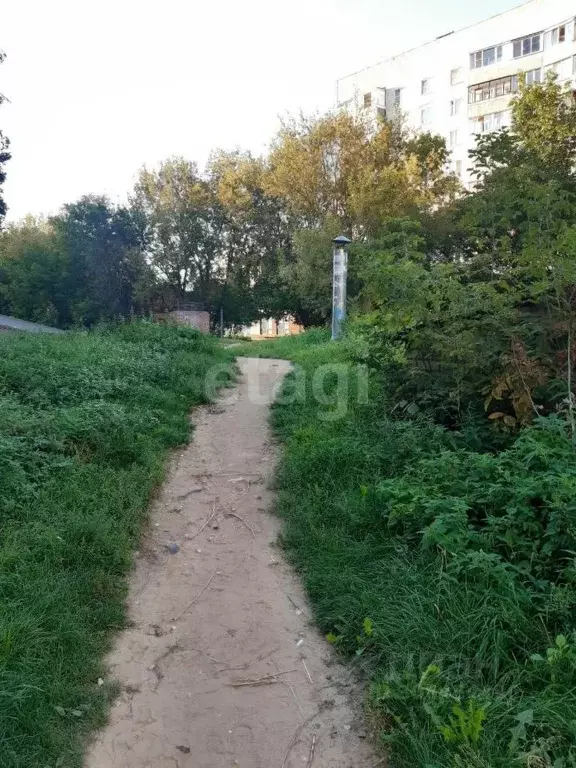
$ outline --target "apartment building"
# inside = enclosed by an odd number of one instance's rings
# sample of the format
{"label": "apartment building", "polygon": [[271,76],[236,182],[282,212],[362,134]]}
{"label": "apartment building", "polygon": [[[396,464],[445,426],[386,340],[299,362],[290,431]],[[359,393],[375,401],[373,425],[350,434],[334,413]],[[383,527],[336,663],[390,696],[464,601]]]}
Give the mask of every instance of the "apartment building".
{"label": "apartment building", "polygon": [[525,72],[527,83],[541,82],[549,70],[556,71],[560,83],[576,83],[576,4],[571,0],[532,0],[513,9],[466,28],[443,35],[434,40],[343,78],[337,81],[337,101],[339,106],[366,111],[391,118],[402,114],[409,127],[442,135],[451,151],[450,167],[466,185],[470,183],[468,151],[475,145],[475,136],[508,125],[510,118],[509,101],[518,88],[518,75]]}

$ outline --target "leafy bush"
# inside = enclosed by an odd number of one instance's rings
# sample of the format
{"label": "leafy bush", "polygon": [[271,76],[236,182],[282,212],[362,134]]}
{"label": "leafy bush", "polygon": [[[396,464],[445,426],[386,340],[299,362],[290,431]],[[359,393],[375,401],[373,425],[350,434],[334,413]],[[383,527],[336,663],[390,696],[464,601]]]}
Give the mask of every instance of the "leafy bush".
{"label": "leafy bush", "polygon": [[[319,626],[339,652],[350,657],[371,681],[367,696],[368,711],[383,747],[391,752],[390,763],[399,768],[567,768],[576,765],[576,590],[574,505],[576,469],[572,442],[565,422],[557,416],[544,417],[489,452],[474,420],[456,431],[443,429],[421,413],[399,420],[393,395],[383,388],[379,374],[371,376],[369,402],[358,403],[354,384],[349,385],[347,407],[338,421],[327,421],[322,417],[325,406],[315,401],[310,384],[315,369],[328,361],[350,360],[350,383],[358,373],[350,358],[358,349],[348,341],[308,347],[284,341],[284,350],[307,372],[307,396],[297,403],[276,402],[271,421],[285,445],[278,473],[278,510],[285,521],[281,542],[304,579]],[[252,344],[252,354],[258,354],[265,344]]]}

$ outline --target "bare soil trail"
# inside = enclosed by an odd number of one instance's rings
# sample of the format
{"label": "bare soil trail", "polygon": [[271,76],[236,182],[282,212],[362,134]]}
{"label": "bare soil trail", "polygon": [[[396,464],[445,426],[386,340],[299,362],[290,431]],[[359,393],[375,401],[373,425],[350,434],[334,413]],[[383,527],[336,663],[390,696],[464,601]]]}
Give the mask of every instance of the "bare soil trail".
{"label": "bare soil trail", "polygon": [[290,367],[285,360],[239,359],[242,376],[235,390],[227,390],[217,404],[194,411],[196,427],[192,443],[175,459],[170,475],[152,511],[151,530],[143,545],[131,583],[129,603],[132,627],[121,635],[109,659],[110,675],[121,682],[123,692],[112,710],[109,725],[99,733],[86,758],[86,768],[358,768],[376,764],[359,711],[349,703],[354,683],[351,673],[333,660],[330,647],[310,624],[310,612],[297,579],[274,544],[281,524],[269,511],[273,496],[266,486],[276,458],[267,423],[268,409],[274,387]]}

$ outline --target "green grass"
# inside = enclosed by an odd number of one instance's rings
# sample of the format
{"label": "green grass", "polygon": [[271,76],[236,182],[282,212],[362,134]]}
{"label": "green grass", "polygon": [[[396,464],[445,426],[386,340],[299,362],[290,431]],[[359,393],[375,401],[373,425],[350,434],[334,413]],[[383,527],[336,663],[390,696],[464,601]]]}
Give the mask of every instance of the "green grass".
{"label": "green grass", "polygon": [[[368,403],[357,403],[357,373],[347,341],[332,344],[317,334],[249,345],[253,356],[284,356],[296,362],[306,380],[306,397],[294,402],[276,403],[271,422],[285,446],[278,473],[278,512],[285,520],[282,543],[305,583],[319,627],[339,651],[359,667],[368,680],[367,706],[382,746],[390,752],[390,768],[568,768],[576,765],[576,598],[573,554],[576,549],[573,499],[576,495],[576,462],[563,425],[551,419],[524,432],[518,441],[496,455],[476,452],[469,447],[469,436],[451,433],[425,419],[391,419],[387,393],[373,380]],[[347,407],[341,419],[326,421],[327,402],[318,403],[311,392],[314,374],[322,364],[349,361]]]}
{"label": "green grass", "polygon": [[232,351],[238,356],[289,359],[298,363],[300,354],[301,355],[312,349],[316,354],[318,346],[329,341],[330,337],[329,331],[322,329],[314,329],[305,333],[291,336],[280,336],[276,338],[246,342],[234,345]]}
{"label": "green grass", "polygon": [[0,338],[0,465],[2,492],[0,499],[0,762],[1,768],[80,768],[86,733],[104,723],[114,687],[97,685],[104,672],[102,662],[115,631],[125,626],[126,576],[130,569],[151,494],[162,479],[168,450],[189,440],[188,410],[205,401],[204,374],[214,364],[231,358],[210,339],[188,329],[135,322],[113,330],[57,336],[2,334]]}

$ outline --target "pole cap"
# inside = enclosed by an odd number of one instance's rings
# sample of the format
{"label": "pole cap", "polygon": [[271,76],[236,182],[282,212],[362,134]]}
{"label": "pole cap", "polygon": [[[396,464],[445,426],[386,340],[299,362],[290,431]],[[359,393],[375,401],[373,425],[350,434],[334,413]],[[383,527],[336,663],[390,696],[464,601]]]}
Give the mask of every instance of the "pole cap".
{"label": "pole cap", "polygon": [[344,246],[350,244],[352,241],[345,236],[341,235],[332,240],[335,245],[340,245]]}

